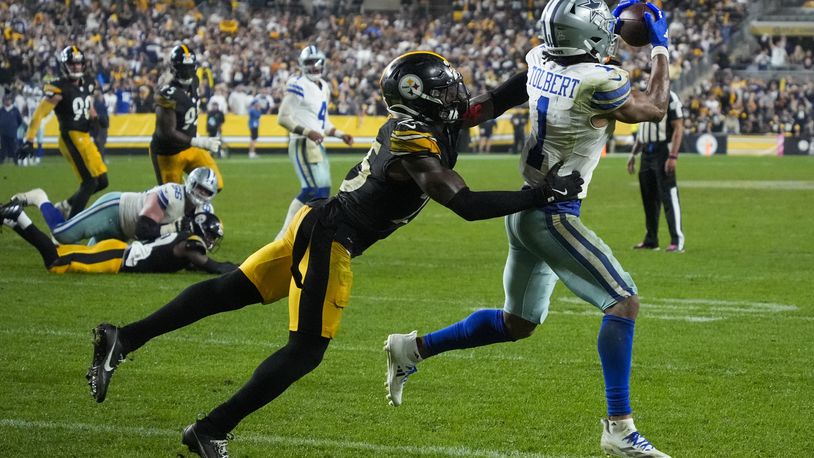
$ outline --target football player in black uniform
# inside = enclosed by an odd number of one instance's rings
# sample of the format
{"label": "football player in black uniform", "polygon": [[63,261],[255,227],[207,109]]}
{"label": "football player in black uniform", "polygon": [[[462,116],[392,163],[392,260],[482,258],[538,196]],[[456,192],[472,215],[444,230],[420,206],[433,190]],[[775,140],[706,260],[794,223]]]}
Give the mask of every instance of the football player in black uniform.
{"label": "football player in black uniform", "polygon": [[181,44],[173,48],[170,55],[170,60],[173,77],[170,83],[159,88],[156,92],[156,127],[149,149],[149,153],[159,185],[170,182],[183,183],[183,175],[199,167],[206,167],[212,169],[218,177],[218,190],[223,189],[223,180],[220,172],[210,153],[216,154],[220,151],[221,139],[214,137],[197,137],[198,109],[199,98],[198,91],[198,81],[196,75],[196,54],[185,45]]}
{"label": "football player in black uniform", "polygon": [[120,328],[104,323],[95,328],[94,355],[91,367],[91,393],[98,403],[104,401],[110,380],[118,362],[153,338],[192,323],[207,316],[261,302],[268,303],[289,297],[289,342],[258,366],[251,378],[233,397],[184,430],[182,441],[193,451],[207,457],[227,457],[227,435],[243,418],[273,400],[297,380],[318,367],[331,339],[336,335],[343,309],[348,305],[353,278],[350,258],[361,255],[366,248],[412,220],[431,198],[468,220],[493,218],[559,200],[574,199],[581,190],[582,180],[577,173],[560,178],[554,169],[547,177],[543,187],[514,191],[472,191],[453,169],[457,159],[456,142],[460,130],[488,116],[497,116],[518,102],[498,89],[473,100],[472,108],[462,77],[446,59],[434,53],[422,51],[402,55],[387,66],[381,79],[382,93],[392,115],[382,127],[367,156],[348,173],[337,195],[330,199],[310,202],[296,214],[284,237],[254,252],[235,272],[191,286],[166,305],[145,319]]}
{"label": "football player in black uniform", "polygon": [[215,274],[223,274],[236,269],[238,265],[228,262],[218,262],[208,257],[207,252],[215,249],[223,236],[222,226],[219,219],[212,213],[197,213],[193,219],[192,232],[185,231],[168,234],[151,241],[134,241],[129,244],[116,239],[103,240],[93,246],[81,245],[55,245],[50,237],[37,228],[23,210],[23,204],[13,201],[4,205],[0,205],[0,219],[4,225],[9,226],[25,240],[39,251],[47,270],[51,273],[63,274],[69,272],[92,273],[170,273],[185,269],[198,270]]}
{"label": "football player in black uniform", "polygon": [[62,50],[58,57],[62,77],[44,87],[45,96],[38,106],[33,115],[22,146],[19,152],[20,157],[32,157],[34,153],[33,141],[36,136],[43,118],[55,110],[60,129],[58,148],[60,152],[69,162],[80,179],[80,187],[72,196],[56,205],[67,219],[84,210],[91,195],[108,187],[107,168],[93,140],[89,134],[91,120],[97,117],[93,106],[94,80],[86,78],[84,74],[86,62],[83,52],[75,46],[68,46]]}

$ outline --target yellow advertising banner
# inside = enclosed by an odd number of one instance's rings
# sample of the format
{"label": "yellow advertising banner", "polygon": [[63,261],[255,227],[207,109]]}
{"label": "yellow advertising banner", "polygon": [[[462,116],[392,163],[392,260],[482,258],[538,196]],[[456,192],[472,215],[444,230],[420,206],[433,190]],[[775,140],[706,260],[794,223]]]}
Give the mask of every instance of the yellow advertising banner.
{"label": "yellow advertising banner", "polygon": [[[147,148],[155,128],[155,114],[126,114],[111,116],[106,147],[110,149],[121,148]],[[334,115],[329,118],[337,128],[355,136],[355,148],[364,147],[375,139],[378,130],[387,118],[383,116],[344,116]],[[288,140],[287,131],[277,124],[277,115],[265,115],[261,117],[257,143],[259,148],[287,148]],[[222,135],[226,144],[231,147],[243,148],[248,147],[250,136],[248,125],[248,116],[227,114],[222,129]],[[513,142],[513,130],[508,113],[499,119],[493,134],[493,145],[507,145]],[[56,118],[52,116],[45,129],[45,148],[55,148],[59,131]],[[631,126],[623,123],[617,123],[615,135],[631,136]],[[200,115],[198,121],[198,135],[206,136],[206,115]],[[349,148],[338,139],[328,138],[325,143],[332,147]],[[479,136],[477,127],[470,130],[472,140]]]}

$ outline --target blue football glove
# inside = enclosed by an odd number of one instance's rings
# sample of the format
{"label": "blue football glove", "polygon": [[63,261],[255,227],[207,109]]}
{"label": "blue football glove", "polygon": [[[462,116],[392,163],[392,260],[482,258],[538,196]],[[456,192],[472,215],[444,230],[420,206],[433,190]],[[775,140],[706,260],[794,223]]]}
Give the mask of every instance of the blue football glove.
{"label": "blue football glove", "polygon": [[653,14],[646,12],[644,15],[645,22],[647,23],[651,43],[652,47],[661,46],[669,48],[668,25],[663,13],[658,7],[648,1],[646,4]]}
{"label": "blue football glove", "polygon": [[645,0],[622,0],[612,11],[613,16],[618,19],[624,9],[636,3],[641,3]]}

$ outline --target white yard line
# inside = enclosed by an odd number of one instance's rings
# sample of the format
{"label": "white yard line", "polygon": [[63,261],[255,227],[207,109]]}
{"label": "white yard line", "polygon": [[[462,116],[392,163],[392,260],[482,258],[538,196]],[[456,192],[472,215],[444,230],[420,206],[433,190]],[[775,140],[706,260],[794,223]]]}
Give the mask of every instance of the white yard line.
{"label": "white yard line", "polygon": [[[379,444],[362,441],[348,441],[328,439],[294,437],[248,433],[238,435],[233,443],[233,448],[239,448],[241,442],[256,444],[272,444],[297,447],[327,448],[337,450],[355,450],[371,452],[387,456],[440,455],[455,457],[484,457],[488,458],[509,457],[536,458],[554,458],[554,455],[547,455],[510,450],[497,451],[462,447],[433,446],[404,446]],[[148,437],[163,437],[180,439],[181,429],[133,427],[71,422],[40,421],[9,418],[0,419],[0,427],[27,430],[55,429],[81,433],[108,434]],[[173,440],[172,445],[168,444],[168,450],[177,448],[178,440]]]}

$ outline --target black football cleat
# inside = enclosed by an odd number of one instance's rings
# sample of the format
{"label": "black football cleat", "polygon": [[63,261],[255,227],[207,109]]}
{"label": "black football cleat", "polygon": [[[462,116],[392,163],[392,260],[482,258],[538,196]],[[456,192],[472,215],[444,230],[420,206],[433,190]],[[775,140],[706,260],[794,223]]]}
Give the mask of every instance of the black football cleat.
{"label": "black football cleat", "polygon": [[644,242],[642,242],[638,244],[633,246],[634,251],[635,250],[652,251],[658,251],[660,246],[652,244]]}
{"label": "black football cleat", "polygon": [[204,458],[229,458],[227,447],[228,440],[232,439],[231,433],[224,439],[217,439],[198,431],[197,422],[186,427],[183,432],[182,437],[182,444],[187,446],[190,451]]}
{"label": "black football cleat", "polygon": [[118,365],[125,359],[125,355],[122,344],[118,337],[119,329],[111,324],[104,323],[97,326],[93,331],[93,350],[92,363],[86,376],[90,389],[92,397],[99,403],[104,401],[112,375]]}
{"label": "black football cleat", "polygon": [[0,204],[0,224],[2,221],[7,219],[16,222],[22,212],[24,207],[22,203],[15,199],[12,199],[11,201],[5,204]]}

